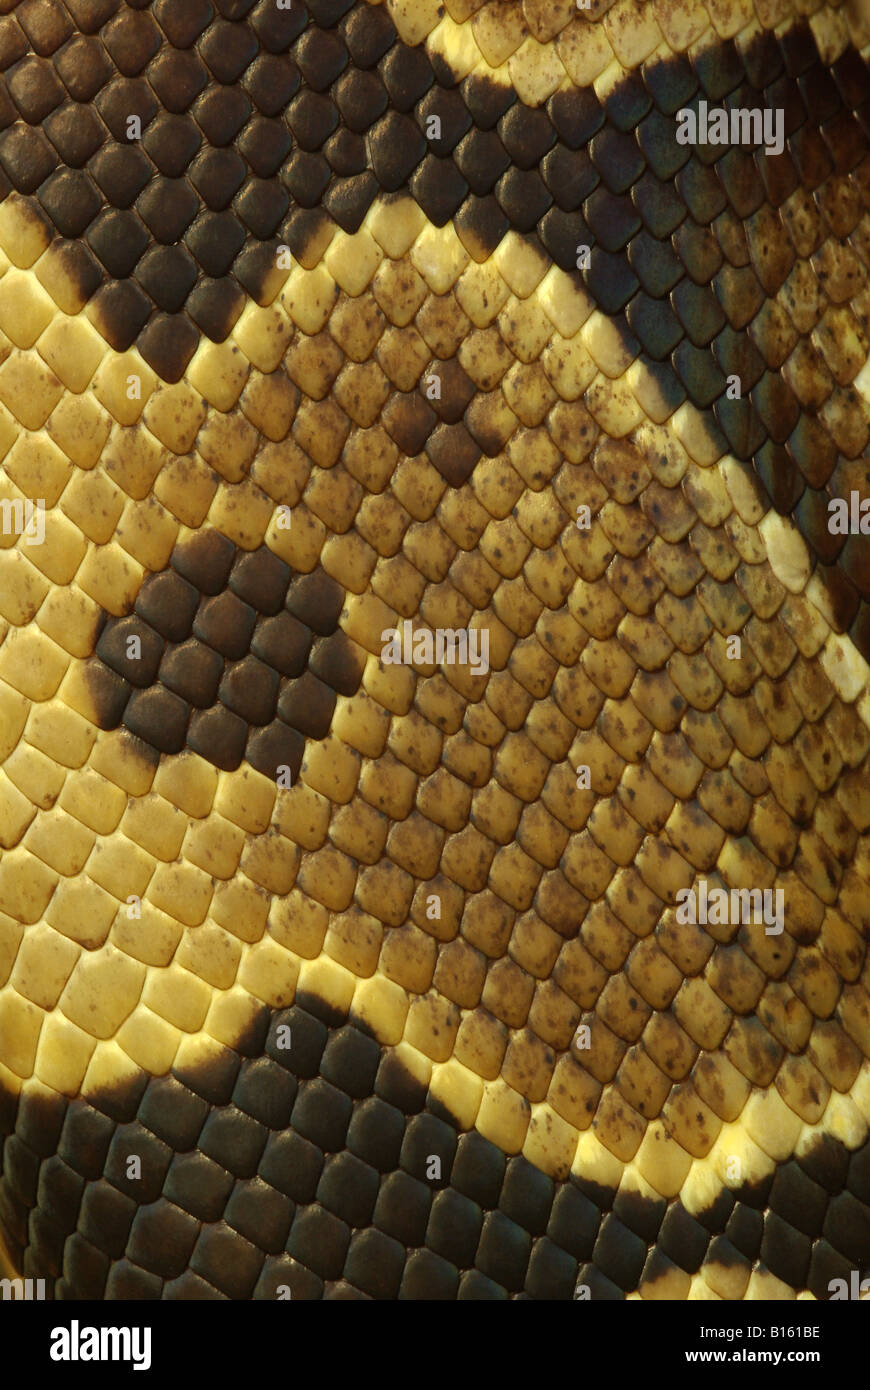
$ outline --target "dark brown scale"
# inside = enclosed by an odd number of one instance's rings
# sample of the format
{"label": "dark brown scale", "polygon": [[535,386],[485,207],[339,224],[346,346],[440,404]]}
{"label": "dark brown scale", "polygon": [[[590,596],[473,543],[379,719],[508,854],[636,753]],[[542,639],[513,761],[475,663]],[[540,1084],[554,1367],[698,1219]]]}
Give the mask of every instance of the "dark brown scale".
{"label": "dark brown scale", "polygon": [[687,222],[675,232],[672,244],[691,279],[697,286],[707,286],[723,264],[722,251],[711,229],[696,227]]}
{"label": "dark brown scale", "polygon": [[848,538],[842,553],[840,562],[845,576],[863,596],[870,595],[870,548],[867,544],[867,536],[853,535]]}
{"label": "dark brown scale", "polygon": [[783,126],[786,139],[790,137],[806,123],[807,117],[806,109],[799,91],[790,79],[784,77],[768,87],[765,92],[765,99],[768,104],[783,111]]}
{"label": "dark brown scale", "polygon": [[245,301],[244,291],[230,278],[211,279],[201,276],[185,303],[185,312],[192,321],[209,340],[219,343],[225,341],[243,310]]}
{"label": "dark brown scale", "polygon": [[716,168],[731,207],[742,220],[749,219],[765,202],[765,190],[754,159],[750,151],[731,148],[717,161]]}
{"label": "dark brown scale", "polygon": [[[107,623],[97,644],[96,651],[100,659],[135,687],[144,688],[153,684],[165,644],[159,635],[137,616],[131,615],[121,619]],[[138,655],[129,655],[131,638],[135,639],[134,652],[138,650]]]}
{"label": "dark brown scale", "polygon": [[232,148],[218,149],[210,148],[200,152],[187,173],[187,177],[209,210],[217,212],[227,208],[244,181],[246,170],[244,160]]}
{"label": "dark brown scale", "polygon": [[248,652],[256,618],[255,609],[227,589],[213,597],[206,600],[199,609],[193,627],[194,635],[229,659],[238,661]]}
{"label": "dark brown scale", "polygon": [[845,107],[853,112],[867,101],[868,65],[854,48],[849,47],[838,59],[831,70]]}
{"label": "dark brown scale", "polygon": [[120,7],[120,0],[69,0],[66,7],[73,19],[78,30],[86,34],[94,33],[101,28],[111,16],[117,12]]}
{"label": "dark brown scale", "polygon": [[722,373],[728,376],[736,376],[740,379],[742,393],[749,393],[761,378],[765,370],[764,361],[748,334],[736,332],[726,325],[713,343],[713,351]]}
{"label": "dark brown scale", "polygon": [[170,383],[178,382],[183,376],[198,344],[199,335],[195,327],[181,315],[159,314],[152,318],[138,340],[137,346],[144,359],[163,380]]}
{"label": "dark brown scale", "polygon": [[184,701],[163,686],[157,685],[145,690],[134,691],[124,712],[124,723],[128,729],[154,748],[163,753],[179,753],[184,747],[190,708]]}
{"label": "dark brown scale", "polygon": [[75,103],[66,103],[53,113],[44,124],[45,131],[66,166],[76,169],[82,168],[101,146],[105,138],[104,130],[90,107]]}
{"label": "dark brown scale", "polygon": [[671,292],[670,301],[691,342],[697,347],[707,347],[726,325],[725,315],[709,287],[694,284],[688,280],[684,280]]}
{"label": "dark brown scale", "polygon": [[288,162],[282,171],[282,181],[295,202],[306,208],[314,209],[320,205],[323,193],[328,185],[331,177],[331,171],[327,162],[323,156],[298,150]]}
{"label": "dark brown scale", "polygon": [[551,97],[547,108],[550,119],[562,141],[572,149],[578,149],[587,145],[594,135],[604,125],[605,115],[592,90],[584,89],[577,92],[557,92]]}
{"label": "dark brown scale", "polygon": [[147,295],[132,281],[111,281],[103,284],[93,297],[89,311],[109,345],[117,351],[126,351],[135,341],[151,314],[152,305]]}
{"label": "dark brown scale", "polygon": [[500,139],[512,163],[521,169],[528,170],[536,168],[556,140],[556,133],[545,108],[528,108],[516,102],[501,120],[498,127]]}
{"label": "dark brown scale", "polygon": [[295,580],[291,586],[286,601],[286,607],[292,615],[320,635],[329,635],[335,631],[344,603],[344,590],[320,568],[311,573]]}
{"label": "dark brown scale", "polygon": [[93,184],[80,169],[63,169],[57,171],[41,186],[39,197],[43,207],[62,236],[70,238],[78,238],[95,217],[101,205],[101,200]]}
{"label": "dark brown scale", "polygon": [[672,364],[693,403],[700,409],[707,409],[716,404],[716,417],[734,452],[741,458],[751,458],[752,442],[756,429],[751,402],[744,399],[731,401],[724,398],[725,379],[709,352],[696,347],[684,338],[672,354]]}
{"label": "dark brown scale", "polygon": [[275,716],[275,708],[278,702],[278,673],[253,656],[247,656],[235,666],[229,666],[222,679],[218,699],[248,724],[268,724]]}
{"label": "dark brown scale", "polygon": [[237,88],[222,88],[211,86],[197,101],[193,114],[197,123],[212,146],[222,147],[231,144],[251,114],[251,103],[245,92]]}
{"label": "dark brown scale", "polygon": [[131,693],[130,684],[119,674],[112,670],[95,656],[86,662],[84,675],[86,684],[94,707],[95,717],[99,727],[106,730],[118,728]]}
{"label": "dark brown scale", "polygon": [[396,40],[396,31],[387,11],[382,6],[354,6],[342,26],[344,40],[355,66],[364,69],[374,66],[383,56]]}
{"label": "dark brown scale", "polygon": [[842,109],[841,98],[831,74],[818,63],[798,80],[796,94],[794,87],[791,89],[795,96],[799,93],[800,104],[804,109],[804,119],[808,118],[813,125],[818,126],[829,120]]}
{"label": "dark brown scale", "polygon": [[474,1276],[491,1280],[497,1289],[505,1288],[509,1293],[522,1291],[531,1251],[531,1236],[524,1230],[500,1211],[487,1213],[484,1221],[477,1253]]}
{"label": "dark brown scale", "polygon": [[437,419],[429,404],[418,392],[395,393],[390,399],[382,412],[382,424],[405,455],[414,456],[421,451]]}
{"label": "dark brown scale", "polygon": [[338,124],[338,113],[332,101],[324,95],[303,89],[294,100],[289,110],[287,117],[293,137],[301,149],[312,152],[319,149]]}
{"label": "dark brown scale", "polygon": [[341,631],[322,639],[316,643],[309,659],[309,669],[322,681],[340,694],[347,696],[355,695],[360,685],[365,664],[365,653]]}
{"label": "dark brown scale", "polygon": [[255,551],[243,553],[236,558],[229,580],[230,587],[236,595],[262,614],[277,614],[283,605],[292,571],[280,558],[264,546]]}
{"label": "dark brown scale", "polygon": [[204,594],[218,594],[225,588],[235,553],[233,543],[220,533],[210,528],[204,528],[188,537],[176,547],[171,558],[171,564],[178,573]]}
{"label": "dark brown scale", "polygon": [[430,221],[437,226],[443,226],[458,210],[468,190],[468,185],[453,162],[447,159],[441,160],[429,153],[411,177],[410,186],[414,197]]}
{"label": "dark brown scale", "polygon": [[558,207],[564,210],[573,210],[579,208],[584,198],[590,194],[599,182],[599,176],[585,151],[575,153],[560,145],[550,151],[541,163],[541,174]]}
{"label": "dark brown scale", "polygon": [[330,1155],[327,1159],[321,1181],[318,1187],[318,1200],[327,1210],[350,1226],[364,1228],[369,1225],[378,1194],[379,1178],[377,1172],[352,1155],[345,1152]]}
{"label": "dark brown scale", "polygon": [[589,153],[603,181],[612,193],[620,194],[627,191],[643,172],[644,164],[643,156],[632,136],[608,126],[590,140]]}
{"label": "dark brown scale", "polygon": [[746,105],[745,101],[734,99],[735,91],[744,80],[745,73],[741,55],[734,41],[729,39],[715,46],[715,54],[711,49],[701,46],[692,58],[692,66],[708,101],[718,103],[728,96],[737,105]]}
{"label": "dark brown scale", "polygon": [[211,24],[198,46],[198,52],[216,80],[222,84],[229,85],[237,82],[255,57],[257,50],[257,39],[246,26],[240,26],[224,20],[217,20]]}
{"label": "dark brown scale", "polygon": [[334,179],[324,194],[323,202],[325,207],[335,222],[347,233],[352,234],[358,230],[378,192],[378,184],[376,178],[369,170],[351,177]]}
{"label": "dark brown scale", "polygon": [[[620,131],[632,131],[651,110],[653,103],[640,74],[634,72],[627,75],[624,81],[616,85],[607,95],[604,104],[608,122]],[[721,56],[717,47],[717,62]]]}
{"label": "dark brown scale", "polygon": [[153,170],[149,160],[138,145],[125,145],[107,142],[94,156],[89,167],[89,172],[102,191],[106,199],[113,208],[126,209],[132,205],[152,175]]}
{"label": "dark brown scale", "polygon": [[752,393],[752,402],[770,438],[776,443],[784,444],[788,439],[797,425],[801,412],[801,407],[788,384],[778,372],[767,372]]}
{"label": "dark brown scale", "polygon": [[725,313],[732,329],[738,332],[746,328],[763,305],[765,297],[753,268],[749,266],[740,269],[736,269],[726,264],[715,278],[713,288],[720,305]]}
{"label": "dark brown scale", "polygon": [[[28,52],[28,40],[13,15],[7,15],[0,18],[0,71],[4,71],[20,61]],[[34,49],[39,52],[37,45],[33,44]]]}
{"label": "dark brown scale", "polygon": [[812,190],[816,188],[828,178],[833,171],[833,161],[820,132],[805,126],[793,134],[788,143],[789,151],[796,170],[804,186]]}
{"label": "dark brown scale", "polygon": [[391,107],[403,112],[408,112],[430,88],[435,79],[425,47],[411,48],[396,43],[380,64],[380,73],[389,95]]}
{"label": "dark brown scale", "polygon": [[252,732],[248,735],[244,753],[245,758],[257,771],[274,780],[282,768],[288,768],[294,785],[301,769],[305,747],[305,741],[301,734],[279,721],[273,721],[269,726]]}
{"label": "dark brown scale", "polygon": [[289,207],[290,200],[283,188],[274,181],[249,178],[233,204],[235,212],[257,241],[266,241],[275,234]]}
{"label": "dark brown scale", "polygon": [[276,288],[275,282],[278,247],[289,240],[285,224],[280,233],[284,242],[262,243],[253,238],[248,238],[245,248],[235,261],[233,267],[233,276],[241,288],[258,304],[266,305],[272,302]]}
{"label": "dark brown scale", "polygon": [[159,172],[173,179],[178,178],[183,174],[202,143],[202,136],[192,119],[186,116],[163,113],[153,121],[144,135],[143,146]]}
{"label": "dark brown scale", "polygon": [[347,1278],[345,1297],[351,1299],[369,1298],[393,1300],[397,1298],[407,1253],[400,1244],[374,1228],[356,1232],[352,1238],[345,1266]]}
{"label": "dark brown scale", "polygon": [[586,221],[594,240],[608,252],[621,251],[641,229],[641,220],[631,199],[626,196],[614,196],[600,183],[582,205]]}
{"label": "dark brown scale", "polygon": [[58,267],[63,278],[64,294],[62,301],[58,301],[61,308],[68,313],[78,312],[93,296],[102,282],[103,274],[101,267],[82,241],[65,241],[58,239],[51,246],[50,253],[52,260]]}
{"label": "dark brown scale", "polygon": [[685,217],[685,207],[676,187],[663,187],[649,170],[640,178],[632,191],[632,198],[640,214],[647,232],[659,239],[665,239],[678,227]]}
{"label": "dark brown scale", "polygon": [[148,233],[141,220],[132,209],[124,210],[112,208],[103,211],[88,229],[87,240],[90,247],[111,276],[122,278],[129,276],[149,242]]}
{"label": "dark brown scale", "polygon": [[199,598],[196,588],[171,569],[146,578],[138,595],[135,607],[137,613],[154,629],[172,643],[182,642],[190,633]]}
{"label": "dark brown scale", "polygon": [[818,575],[825,588],[826,595],[832,611],[832,625],[837,632],[847,632],[858,613],[860,598],[848,576],[839,565],[827,569],[821,566],[816,568]]}
{"label": "dark brown scale", "polygon": [[58,0],[25,0],[15,8],[15,19],[29,39],[35,52],[42,56],[50,56],[63,45],[74,31],[68,15]]}
{"label": "dark brown scale", "polygon": [[[357,175],[365,171],[367,167],[367,156],[366,143],[362,136],[355,134],[344,127],[340,127],[325,144],[323,153],[333,172],[340,177],[347,177]],[[374,187],[377,191],[377,181]]]}
{"label": "dark brown scale", "polygon": [[354,5],[354,0],[306,0],[307,7],[312,19],[320,28],[325,29],[336,27],[343,18]]}
{"label": "dark brown scale", "polygon": [[316,739],[324,739],[330,730],[336,699],[335,692],[307,670],[299,679],[288,684],[282,692],[278,704],[278,715],[283,722],[300,733]]}
{"label": "dark brown scale", "polygon": [[208,83],[208,72],[194,50],[163,49],[151,64],[148,71],[148,80],[165,111],[180,114],[186,112]]}
{"label": "dark brown scale", "polygon": [[136,1205],[129,1196],[120,1192],[104,1179],[86,1187],[80,1212],[81,1230],[85,1240],[90,1241],[99,1236],[99,1242],[106,1253],[119,1259],[124,1253],[131,1225],[136,1213]]}
{"label": "dark brown scale", "polygon": [[821,127],[821,134],[832,157],[836,173],[841,176],[850,173],[861,161],[865,155],[867,143],[865,134],[851,113],[842,112]]}
{"label": "dark brown scale", "polygon": [[287,677],[296,677],[302,675],[306,667],[312,640],[311,630],[285,611],[258,623],[251,644],[251,650],[263,661]]}
{"label": "dark brown scale", "polygon": [[165,1280],[181,1274],[187,1267],[197,1239],[199,1222],[162,1197],[151,1206],[140,1207],[133,1225],[127,1247],[127,1256],[147,1271]]}
{"label": "dark brown scale", "polygon": [[510,226],[508,219],[493,197],[476,197],[471,195],[466,198],[456,216],[454,224],[457,232],[470,254],[478,261],[486,260],[500,243]]}
{"label": "dark brown scale", "polygon": [[756,454],[754,462],[755,470],[766,492],[771,504],[780,515],[790,514],[797,505],[805,488],[805,483],[785,448],[769,441]]}
{"label": "dark brown scale", "polygon": [[[648,1244],[655,1244],[668,1208],[666,1200],[655,1201],[632,1192],[621,1191],[617,1195],[612,1209],[617,1217],[634,1233],[643,1237]],[[537,1185],[538,1207],[545,1219],[553,1198],[542,1189],[541,1179],[545,1176],[532,1169],[529,1174],[523,1173],[526,1185],[518,1187],[514,1210],[503,1202],[506,1211],[517,1219],[523,1219],[523,1209],[530,1205],[526,1191],[533,1193]],[[523,1224],[533,1230],[530,1214],[527,1209]]]}
{"label": "dark brown scale", "polygon": [[288,103],[300,86],[300,75],[295,65],[283,56],[264,54],[255,60],[245,74],[243,81],[245,89],[261,114],[268,117],[276,117],[282,115]]}
{"label": "dark brown scale", "polygon": [[546,251],[555,263],[563,270],[576,268],[578,245],[591,247],[593,239],[581,214],[577,212],[566,212],[554,206],[542,218],[537,232]]}
{"label": "dark brown scale", "polygon": [[323,230],[329,223],[328,217],[321,207],[314,207],[300,207],[293,210],[282,228],[282,240],[289,248],[294,256],[307,268],[311,268],[316,263],[316,259],[309,263],[306,250],[313,245],[318,245],[318,240]]}
{"label": "dark brown scale", "polygon": [[430,374],[438,375],[440,385],[441,396],[431,401],[431,405],[438,417],[449,424],[455,424],[461,419],[476,390],[475,385],[455,358],[442,363],[435,361],[431,362],[423,377],[425,381]]}
{"label": "dark brown scale", "polygon": [[187,747],[223,771],[234,771],[244,759],[248,730],[246,722],[221,705],[204,710],[193,710],[187,737]]}
{"label": "dark brown scale", "polygon": [[804,413],[788,441],[788,449],[805,479],[815,488],[823,488],[837,464],[837,450],[833,440],[812,417]]}
{"label": "dark brown scale", "polygon": [[426,451],[431,463],[451,486],[460,487],[468,480],[481,454],[481,450],[463,423],[453,425],[439,424],[430,436],[426,444]]}
{"label": "dark brown scale", "polygon": [[158,0],[153,8],[155,17],[172,45],[177,49],[189,49],[209,23],[214,13],[213,7],[208,0],[187,0],[183,7],[178,6],[174,0]]}
{"label": "dark brown scale", "polygon": [[305,6],[301,3],[279,10],[272,0],[260,0],[251,18],[251,22],[260,42],[261,47],[268,52],[280,55],[287,52],[295,39],[302,33],[308,20],[308,16]]}
{"label": "dark brown scale", "polygon": [[160,309],[173,314],[180,311],[197,278],[197,268],[192,259],[182,246],[154,247],[139,261],[135,274],[137,281]]}
{"label": "dark brown scale", "polygon": [[511,86],[495,82],[485,77],[473,75],[465,79],[461,86],[462,96],[470,115],[474,127],[486,130],[493,128],[517,99],[516,93]]}
{"label": "dark brown scale", "polygon": [[316,92],[323,92],[337,79],[348,63],[347,50],[339,34],[309,27],[300,38],[295,47],[294,56],[304,84]]}
{"label": "dark brown scale", "polygon": [[208,646],[194,638],[167,651],[160,666],[159,681],[196,708],[207,709],[214,704],[224,665],[222,657]]}
{"label": "dark brown scale", "polygon": [[160,48],[161,36],[157,25],[148,12],[132,12],[122,10],[101,33],[101,37],[117,69],[126,77],[136,77]]}
{"label": "dark brown scale", "polygon": [[483,131],[473,128],[462,141],[456,153],[456,164],[467,182],[473,194],[480,196],[490,193],[499,178],[509,166],[510,159],[496,131]]}
{"label": "dark brown scale", "polygon": [[155,239],[164,244],[171,244],[179,240],[193,219],[198,209],[198,200],[186,180],[182,178],[166,178],[156,177],[147,186],[137,201],[137,211]]}
{"label": "dark brown scale", "polygon": [[390,110],[369,133],[368,142],[372,168],[382,189],[389,192],[398,190],[404,185],[426,154],[427,142],[411,118]]}
{"label": "dark brown scale", "polygon": [[257,117],[248,123],[239,141],[239,150],[257,176],[264,179],[270,178],[278,171],[291,148],[292,143],[286,127],[282,121]]}
{"label": "dark brown scale", "polygon": [[101,118],[115,139],[126,146],[132,145],[128,123],[131,116],[137,116],[143,133],[159,111],[158,104],[147,82],[140,78],[125,79],[118,77],[100,90],[96,98],[97,109]]}
{"label": "dark brown scale", "polygon": [[429,117],[436,116],[440,124],[440,136],[427,139],[427,145],[434,154],[440,157],[450,154],[463,136],[470,129],[472,121],[459,90],[446,91],[439,87],[431,87],[417,107],[417,121],[425,135]]}
{"label": "dark brown scale", "polygon": [[[403,1171],[399,1171],[389,1176],[381,1185],[374,1214],[374,1220],[377,1228],[406,1246],[413,1247],[424,1245],[433,1195],[427,1186]],[[436,1246],[440,1232],[436,1220],[431,1228],[431,1243]]]}
{"label": "dark brown scale", "polygon": [[203,1221],[217,1221],[223,1213],[226,1202],[234,1185],[232,1175],[199,1151],[177,1155],[166,1176],[164,1189],[167,1196],[181,1208]]}
{"label": "dark brown scale", "polygon": [[64,89],[55,72],[52,63],[47,59],[28,56],[13,68],[7,76],[8,91],[22,117],[31,125],[38,125],[64,100]]}
{"label": "dark brown scale", "polygon": [[255,0],[215,0],[218,11],[227,20],[237,21],[245,17],[254,5]]}
{"label": "dark brown scale", "polygon": [[219,213],[206,212],[200,216],[186,234],[185,243],[201,269],[209,276],[218,277],[226,275],[245,240],[244,228],[232,212],[227,211]]}

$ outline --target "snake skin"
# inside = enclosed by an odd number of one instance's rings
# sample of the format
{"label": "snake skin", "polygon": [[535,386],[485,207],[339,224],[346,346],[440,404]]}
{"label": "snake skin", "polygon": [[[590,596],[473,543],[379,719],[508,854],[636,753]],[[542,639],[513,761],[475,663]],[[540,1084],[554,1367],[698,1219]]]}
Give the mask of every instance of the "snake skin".
{"label": "snake skin", "polygon": [[[44,1279],[54,1299],[828,1299],[833,1280],[870,1273],[870,533],[832,534],[828,502],[870,496],[870,10],[810,0],[388,0],[0,0],[0,510],[19,521],[0,537],[0,1272]],[[383,661],[384,634],[404,622],[488,633],[490,668]],[[678,110],[782,110],[784,150],[678,143]],[[678,893],[708,886],[783,890],[784,928],[682,921]],[[44,506],[44,539],[25,532],[25,506]]]}

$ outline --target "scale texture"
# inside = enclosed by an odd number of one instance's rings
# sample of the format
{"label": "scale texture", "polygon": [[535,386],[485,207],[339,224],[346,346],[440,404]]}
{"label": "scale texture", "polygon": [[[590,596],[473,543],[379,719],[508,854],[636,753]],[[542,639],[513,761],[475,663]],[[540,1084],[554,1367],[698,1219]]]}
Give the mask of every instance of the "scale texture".
{"label": "scale texture", "polygon": [[[832,1281],[870,1272],[870,534],[831,534],[828,502],[870,499],[870,12],[861,0],[590,0],[305,0],[0,0],[0,1264],[63,1299],[828,1299]],[[784,148],[679,144],[676,113],[707,108],[782,112]],[[684,922],[678,893],[700,886],[783,891],[784,925]],[[404,623],[488,634],[489,665],[382,660],[386,636]]]}

